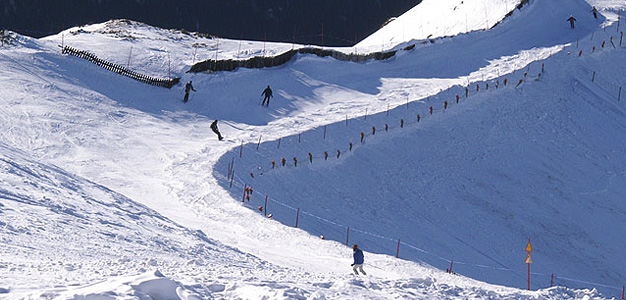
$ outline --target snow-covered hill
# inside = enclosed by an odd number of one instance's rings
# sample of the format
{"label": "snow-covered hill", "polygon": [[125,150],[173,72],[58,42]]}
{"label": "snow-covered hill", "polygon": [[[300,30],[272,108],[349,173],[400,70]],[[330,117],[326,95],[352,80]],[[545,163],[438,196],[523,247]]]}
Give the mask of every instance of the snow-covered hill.
{"label": "snow-covered hill", "polygon": [[[489,31],[476,31],[418,46],[389,60],[355,63],[304,55],[281,67],[209,74],[184,73],[193,63],[203,59],[240,58],[277,54],[300,45],[226,40],[160,29],[129,21],[115,21],[73,29],[39,40],[19,36],[16,45],[0,47],[0,178],[0,297],[11,299],[36,298],[167,299],[456,299],[479,298],[526,299],[598,299],[620,296],[626,264],[623,255],[626,213],[621,202],[626,192],[624,149],[625,110],[616,89],[624,85],[625,53],[616,24],[618,1],[592,1],[607,16],[593,20],[590,3],[580,0],[535,0]],[[103,58],[153,76],[192,79],[197,92],[183,105],[181,86],[167,89],[145,85],[99,68],[84,60],[60,54],[60,44],[90,51]],[[504,16],[518,1],[490,2],[465,0],[463,9]],[[351,249],[344,244],[358,243],[366,252],[366,276],[351,275]],[[455,18],[426,23],[424,31],[435,32],[441,28],[470,29],[438,34],[444,37],[481,28],[459,27]],[[531,291],[526,291],[525,247],[529,237],[533,243]],[[420,39],[421,26],[402,37],[395,32],[385,48]],[[269,108],[260,107],[260,93],[268,83],[275,91]],[[208,126],[216,118],[226,141],[219,142]],[[429,7],[430,16],[447,14],[449,5]],[[250,201],[241,204],[243,184],[253,187]],[[483,24],[484,15],[468,14],[467,24]],[[227,179],[230,162],[236,171],[232,189]],[[579,20],[574,31],[565,20],[571,13]],[[267,194],[269,219],[259,210]],[[413,14],[419,6],[381,30]],[[456,275],[443,272],[452,262]],[[338,51],[362,51],[360,45]],[[557,287],[549,288],[552,273]],[[285,156],[288,167],[279,166]],[[360,132],[368,133],[361,144]]]}
{"label": "snow-covered hill", "polygon": [[423,2],[401,16],[391,21],[382,28],[359,43],[355,47],[364,51],[377,51],[383,49],[390,48],[407,41],[431,39],[461,34],[478,30],[488,30],[516,9],[524,1],[518,0],[476,0],[472,1],[462,0],[424,0]]}

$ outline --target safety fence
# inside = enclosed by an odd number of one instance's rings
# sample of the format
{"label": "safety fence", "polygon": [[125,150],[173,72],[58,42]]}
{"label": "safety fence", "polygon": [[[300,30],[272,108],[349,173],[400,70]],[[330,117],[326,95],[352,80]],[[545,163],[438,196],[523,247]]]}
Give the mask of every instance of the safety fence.
{"label": "safety fence", "polygon": [[[374,125],[362,131],[342,147],[338,147],[319,153],[310,152],[289,157],[268,158],[267,162],[258,166],[249,174],[250,178],[284,168],[293,168],[321,161],[327,161],[331,158],[339,159],[344,154],[351,152],[377,134],[388,133],[423,122],[434,115],[448,110],[477,94],[485,92],[500,90],[508,88],[518,88],[522,83],[540,80],[545,69],[544,62],[541,67],[534,75],[528,75],[528,71],[521,74],[519,79],[510,81],[505,77],[466,86],[453,86],[435,96],[422,99],[434,104],[421,107],[410,113],[402,113],[407,116],[390,121],[387,117],[385,122],[378,125]],[[262,142],[262,135],[258,140],[244,145],[243,141],[236,151],[238,156],[242,158],[244,147],[258,151]],[[301,133],[296,136],[275,139],[275,148],[279,150],[288,139],[295,140],[300,144],[303,137]],[[370,112],[366,109],[365,113],[358,118],[366,121],[381,113],[389,117],[390,111],[388,106],[386,111],[374,111]],[[317,138],[326,139],[330,128],[326,125],[309,132],[317,134]],[[349,126],[350,121],[347,116],[345,123],[341,122],[334,126]],[[410,104],[418,100],[407,100],[405,108],[411,110]],[[264,147],[270,146],[266,141]],[[531,69],[529,64],[527,70]]]}
{"label": "safety fence", "polygon": [[[521,276],[522,274],[502,264],[488,265],[455,260],[438,255],[409,242],[388,237],[357,228],[307,212],[278,199],[270,197],[253,188],[254,179],[273,171],[288,168],[298,168],[318,163],[342,158],[342,154],[350,152],[365,143],[376,135],[399,130],[425,122],[433,116],[444,112],[480,93],[507,89],[514,89],[527,82],[540,80],[545,67],[543,62],[535,75],[528,75],[530,65],[523,74],[519,74],[519,79],[509,81],[507,78],[500,78],[467,86],[454,86],[426,100],[440,104],[421,107],[419,111],[413,110],[413,101],[407,100],[406,106],[398,109],[412,111],[413,118],[409,119],[399,118],[392,124],[386,123],[382,126],[372,126],[367,132],[363,131],[350,142],[339,149],[335,148],[332,152],[327,151],[314,155],[310,152],[304,155],[287,158],[274,159],[270,161],[268,156],[265,166],[256,166],[252,168],[250,173],[240,174],[235,174],[235,157],[243,157],[245,151],[254,151],[257,155],[261,146],[261,137],[253,143],[242,144],[236,149],[231,162],[228,164],[227,177],[221,179],[231,188],[243,188],[241,201],[253,209],[257,209],[266,216],[273,218],[287,225],[292,224],[296,227],[302,228],[312,233],[316,231],[308,226],[313,222],[329,225],[335,228],[326,228],[320,232],[320,237],[324,239],[340,240],[344,239],[347,246],[351,240],[358,240],[365,243],[369,240],[375,239],[387,241],[389,245],[395,245],[395,257],[400,257],[400,248],[410,250],[418,255],[408,255],[405,250],[403,256],[420,261],[419,255],[425,255],[435,259],[452,274],[454,268],[475,268],[495,270],[510,273],[516,276]],[[278,149],[290,139],[290,143],[300,143],[304,136],[300,135],[274,140],[274,146]],[[314,130],[310,132],[316,135],[316,139],[326,139],[328,131],[325,125],[322,129]],[[366,114],[358,118],[366,122],[370,119],[373,123],[376,116]],[[389,111],[377,113],[384,118],[392,118]],[[335,125],[349,127],[351,120],[346,119],[345,124]],[[263,147],[271,146],[266,142]],[[430,261],[431,265],[438,265]],[[449,97],[448,101],[442,98]],[[271,206],[268,210],[268,201]]]}
{"label": "safety fence", "polygon": [[[219,173],[217,177],[224,185],[242,189],[242,202],[252,209],[257,209],[266,216],[277,220],[286,225],[304,229],[313,234],[320,233],[320,238],[341,241],[345,239],[345,244],[349,245],[351,240],[384,240],[386,244],[393,245],[395,257],[400,257],[401,248],[411,250],[412,256],[403,251],[403,256],[419,261],[424,261],[425,256],[430,257],[429,264],[445,268],[448,273],[455,273],[455,268],[476,268],[509,273],[520,278],[523,274],[519,270],[510,268],[494,260],[492,265],[454,260],[426,250],[414,244],[401,239],[385,236],[349,226],[340,222],[313,214],[256,190],[253,186],[256,177],[278,170],[301,167],[331,160],[340,160],[343,154],[351,152],[378,134],[401,130],[406,127],[415,126],[464,102],[478,94],[507,89],[515,89],[529,82],[541,80],[546,70],[545,62],[536,62],[528,65],[523,69],[503,77],[471,84],[467,86],[453,86],[419,102],[407,100],[405,114],[411,118],[396,118],[391,123],[389,108],[368,114],[367,109],[364,115],[349,120],[347,115],[345,124],[337,123],[332,125],[349,127],[356,118],[366,123],[369,118],[372,122],[376,114],[379,123],[382,117],[385,121],[367,128],[363,130],[351,140],[342,146],[314,154],[311,152],[273,158],[260,153],[262,137],[257,140],[244,144],[232,150],[232,158],[228,165],[226,177]],[[623,49],[623,42],[616,43],[615,34],[607,33],[605,37],[592,43],[578,43],[560,52],[570,58],[574,58],[592,55],[610,49]],[[565,285],[566,282],[621,291],[624,300],[624,286],[620,287],[549,274],[528,271],[534,276],[543,277],[550,279],[550,286],[557,284]],[[235,157],[243,158],[244,150],[253,152],[266,161],[250,167],[248,172],[235,173]],[[592,81],[608,91],[617,89],[616,100],[620,101],[622,87],[594,73]],[[263,147],[274,147],[279,150],[281,145],[287,142],[300,144],[303,140],[303,134],[276,139],[271,142],[264,142]],[[326,139],[329,132],[327,125],[315,130],[310,130],[307,134],[316,134],[315,139]],[[611,40],[615,45],[607,48]],[[311,226],[310,223],[317,223],[321,226]],[[393,111],[397,111],[403,107],[398,106]],[[413,110],[416,103],[419,109]],[[575,55],[571,55],[573,50],[577,51]],[[624,34],[618,31],[619,37]],[[592,44],[598,43],[598,48]]]}
{"label": "safety fence", "polygon": [[[397,50],[385,52],[378,52],[366,54],[348,54],[338,51],[319,48],[305,47],[306,48],[293,49],[276,56],[257,56],[244,60],[235,60],[231,59],[225,60],[207,60],[194,64],[188,72],[198,73],[199,72],[211,71],[215,72],[220,71],[231,71],[241,67],[248,68],[262,68],[279,66],[289,62],[292,58],[298,54],[313,54],[322,57],[331,57],[343,61],[361,62],[373,59],[378,60],[385,60],[391,58],[396,54]],[[415,45],[404,48],[406,50],[412,49]]]}
{"label": "safety fence", "polygon": [[[626,41],[624,37],[624,32],[620,30],[620,21],[615,26],[605,27],[603,31],[595,32],[588,37],[588,39],[578,40],[572,50],[565,53],[572,58],[583,58],[588,56],[597,55],[609,50],[622,50],[626,49]],[[613,76],[607,75],[590,67],[581,64],[577,64],[574,70],[578,76],[586,79],[585,81],[590,82],[604,92],[607,99],[612,99],[619,105],[624,106],[625,103],[621,100],[624,96],[624,90],[623,88],[626,84],[624,76]],[[618,72],[623,74],[626,70],[622,70]]]}
{"label": "safety fence", "polygon": [[130,78],[147,84],[161,87],[170,88],[180,82],[180,78],[167,79],[157,78],[139,73],[138,73],[120,65],[106,61],[89,52],[83,50],[79,50],[69,46],[64,46],[61,53],[70,55],[87,60],[100,67],[106,70],[111,71]]}

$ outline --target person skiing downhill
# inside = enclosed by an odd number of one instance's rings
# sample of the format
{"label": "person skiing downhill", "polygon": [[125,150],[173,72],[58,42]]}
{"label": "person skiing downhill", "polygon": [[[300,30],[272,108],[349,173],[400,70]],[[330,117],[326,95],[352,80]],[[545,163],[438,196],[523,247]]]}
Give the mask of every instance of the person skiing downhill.
{"label": "person skiing downhill", "polygon": [[572,16],[574,15],[570,15],[570,17],[566,20],[570,22],[570,25],[573,30],[575,27],[574,22],[577,20]]}
{"label": "person skiing downhill", "polygon": [[354,273],[359,276],[357,269],[359,269],[363,275],[367,275],[364,271],[363,269],[364,257],[363,253],[361,249],[359,249],[357,244],[353,244],[353,255],[354,261],[351,265],[353,268]]}
{"label": "person skiing downhill", "polygon": [[269,107],[270,96],[271,97],[273,97],[273,93],[269,85],[268,85],[266,89],[262,92],[262,95],[264,95],[264,100],[263,98],[262,106],[264,105],[266,100],[267,100],[267,105],[264,106]]}
{"label": "person skiing downhill", "polygon": [[185,94],[183,102],[186,103],[187,103],[189,97],[189,93],[192,91],[196,92],[196,91],[193,87],[191,79],[185,86]]}
{"label": "person skiing downhill", "polygon": [[218,139],[219,141],[223,140],[223,137],[219,131],[217,125],[218,120],[215,120],[210,126],[210,127],[214,133],[216,133],[218,135]]}

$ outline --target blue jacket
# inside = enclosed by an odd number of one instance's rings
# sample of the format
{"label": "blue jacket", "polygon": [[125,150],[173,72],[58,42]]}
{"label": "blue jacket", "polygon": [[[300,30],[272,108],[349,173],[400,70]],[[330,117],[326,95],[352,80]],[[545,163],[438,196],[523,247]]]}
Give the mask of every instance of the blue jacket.
{"label": "blue jacket", "polygon": [[358,248],[354,249],[353,257],[354,259],[354,264],[363,264],[364,262],[364,257],[363,252],[359,249]]}

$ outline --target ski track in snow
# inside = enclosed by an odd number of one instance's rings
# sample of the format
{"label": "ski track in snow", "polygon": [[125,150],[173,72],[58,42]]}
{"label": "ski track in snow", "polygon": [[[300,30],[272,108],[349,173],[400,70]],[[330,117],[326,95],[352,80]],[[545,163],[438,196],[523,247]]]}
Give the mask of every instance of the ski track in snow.
{"label": "ski track in snow", "polygon": [[[192,62],[217,57],[244,58],[262,54],[275,55],[291,49],[292,44],[245,42],[209,39],[132,22],[111,22],[76,28],[39,40],[19,36],[18,45],[0,49],[0,168],[0,298],[117,299],[432,299],[600,299],[617,296],[623,279],[623,223],[626,214],[619,204],[626,191],[623,154],[624,142],[617,138],[626,126],[624,106],[614,101],[614,86],[623,86],[623,48],[601,50],[575,59],[577,49],[589,49],[613,33],[600,29],[616,19],[615,11],[626,6],[616,1],[533,1],[489,31],[480,31],[501,20],[519,1],[465,3],[454,18],[438,23],[405,26],[412,15],[422,15],[426,8],[445,14],[459,5],[453,1],[426,1],[355,47],[337,50],[349,52],[375,51],[417,41],[416,50],[400,51],[392,60],[355,63],[304,55],[278,68],[204,74],[184,74]],[[179,87],[168,89],[147,86],[101,69],[84,60],[58,54],[60,39],[68,44],[161,78],[170,64],[183,83],[193,79],[197,91],[185,105]],[[345,245],[346,225],[352,228],[350,240],[366,250],[366,278],[351,275],[351,253]],[[531,235],[533,243],[533,291],[525,291],[524,242]],[[269,108],[259,107],[261,88],[270,82],[275,92]],[[271,169],[269,161],[295,157],[299,157],[299,167]],[[274,219],[263,218],[256,209],[267,193]],[[225,170],[234,157],[237,182],[229,189]],[[242,182],[253,185],[252,201],[241,203]],[[215,118],[226,140],[220,143],[208,127]],[[607,19],[592,20],[589,4],[599,6]],[[577,31],[570,30],[565,20],[572,12],[578,18]],[[358,142],[359,133],[377,128],[376,135],[368,134],[364,145]],[[299,229],[293,228],[295,207],[302,209]],[[457,17],[475,10],[488,17],[466,18]],[[423,45],[424,31],[432,38],[454,35]],[[547,289],[550,274],[556,273],[558,287]],[[442,272],[454,258],[456,276]],[[397,238],[402,238],[401,259],[395,259]],[[598,83],[589,83],[589,72],[598,71]],[[522,85],[514,87],[524,71],[530,75]],[[505,88],[493,89],[505,77],[511,80]],[[490,90],[476,92],[472,88],[491,83]],[[204,45],[193,58],[193,42]],[[407,121],[406,129],[397,129],[400,117]],[[546,63],[546,73],[538,79],[542,61]],[[468,83],[472,89],[468,98],[462,96]],[[313,164],[307,162],[308,152],[315,153]],[[419,125],[413,120],[418,112],[423,117]],[[431,117],[426,111],[431,105],[437,108]],[[329,151],[329,161],[324,163],[323,151]],[[442,110],[443,101],[449,101],[450,109]],[[335,158],[337,148],[343,149],[340,159]],[[469,278],[509,286],[497,286]],[[356,147],[346,152],[349,141]]]}

